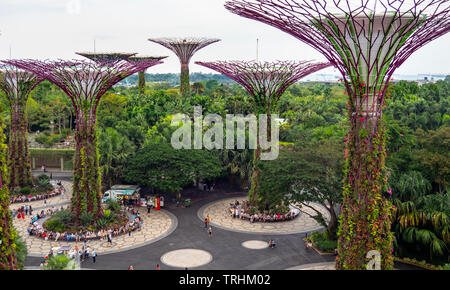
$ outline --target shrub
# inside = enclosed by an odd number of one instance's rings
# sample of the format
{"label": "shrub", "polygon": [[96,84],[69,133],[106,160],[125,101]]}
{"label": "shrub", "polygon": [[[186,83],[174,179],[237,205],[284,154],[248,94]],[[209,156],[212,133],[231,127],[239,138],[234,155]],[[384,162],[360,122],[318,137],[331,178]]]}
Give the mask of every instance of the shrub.
{"label": "shrub", "polygon": [[337,241],[329,239],[327,230],[322,233],[318,232],[311,233],[311,239],[314,244],[318,249],[319,251],[324,252],[333,252],[337,247]]}
{"label": "shrub", "polygon": [[20,235],[17,236],[16,245],[16,251],[15,251],[19,268],[19,269],[23,269],[27,255],[27,246]]}
{"label": "shrub", "polygon": [[50,185],[50,177],[45,174],[42,174],[38,176],[38,182],[39,186],[44,187],[48,187],[46,186]]}
{"label": "shrub", "polygon": [[325,240],[321,241],[317,241],[316,244],[317,247],[320,251],[325,252],[333,252],[337,247],[337,241]]}
{"label": "shrub", "polygon": [[46,220],[45,227],[46,229],[51,231],[58,232],[63,232],[65,227],[63,223],[60,222],[62,221],[56,218],[52,218],[47,221]]}
{"label": "shrub", "polygon": [[44,270],[66,270],[68,265],[71,260],[71,258],[70,258],[65,255],[57,255],[50,257],[47,261],[47,266],[44,266]]}
{"label": "shrub", "polygon": [[99,219],[101,220],[97,220],[96,223],[99,228],[105,228],[109,223],[109,221],[104,219]]}
{"label": "shrub", "polygon": [[52,217],[52,219],[55,218],[59,219],[62,224],[66,224],[72,220],[72,213],[68,210],[62,210],[64,211],[59,211],[55,213]]}
{"label": "shrub", "polygon": [[25,195],[29,195],[31,192],[31,188],[27,186],[23,187],[20,189],[20,194]]}
{"label": "shrub", "polygon": [[94,214],[91,212],[83,212],[80,216],[80,218],[82,225],[89,225],[93,222],[94,218]]}
{"label": "shrub", "polygon": [[116,212],[121,210],[121,207],[118,201],[114,200],[108,200],[106,203],[106,208],[111,211]]}

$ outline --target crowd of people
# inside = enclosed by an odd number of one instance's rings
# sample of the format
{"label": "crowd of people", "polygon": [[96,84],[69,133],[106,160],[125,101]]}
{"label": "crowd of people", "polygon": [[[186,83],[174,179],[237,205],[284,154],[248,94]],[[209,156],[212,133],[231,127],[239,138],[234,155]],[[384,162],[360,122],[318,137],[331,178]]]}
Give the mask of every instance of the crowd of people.
{"label": "crowd of people", "polygon": [[33,202],[31,201],[45,200],[49,198],[57,196],[65,193],[65,189],[61,182],[58,182],[56,188],[54,188],[51,192],[44,194],[40,194],[32,196],[31,194],[29,195],[15,195],[11,196],[10,201],[11,204],[14,203]]}
{"label": "crowd of people", "polygon": [[[101,239],[106,240],[107,239],[109,244],[112,245],[112,237],[127,233],[130,235],[134,230],[141,230],[143,223],[142,219],[137,211],[133,209],[131,210],[127,208],[131,215],[130,221],[123,225],[118,225],[114,227],[97,231],[88,231],[84,232],[81,230],[77,232],[56,232],[47,230],[37,221],[40,219],[53,214],[59,210],[65,209],[62,206],[61,209],[48,209],[45,213],[43,209],[40,215],[33,217],[27,230],[29,234],[46,240],[76,242]],[[67,209],[69,209],[68,205]]]}
{"label": "crowd of people", "polygon": [[250,221],[251,223],[258,222],[273,222],[286,221],[291,220],[295,218],[299,215],[299,211],[292,209],[287,213],[272,213],[274,214],[259,213],[251,214],[245,211],[246,208],[248,208],[248,202],[244,201],[240,202],[236,200],[234,203],[230,203],[229,211],[229,215],[234,218],[237,218]]}

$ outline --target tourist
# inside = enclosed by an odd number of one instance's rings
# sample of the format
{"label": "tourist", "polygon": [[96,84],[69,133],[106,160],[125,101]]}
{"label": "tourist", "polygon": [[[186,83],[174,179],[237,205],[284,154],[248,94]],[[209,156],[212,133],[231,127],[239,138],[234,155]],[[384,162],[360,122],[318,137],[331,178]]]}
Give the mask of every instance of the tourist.
{"label": "tourist", "polygon": [[109,230],[107,235],[108,241],[108,245],[111,246],[112,246],[112,239],[111,230]]}
{"label": "tourist", "polygon": [[92,255],[93,263],[97,262],[96,261],[97,254],[94,248],[92,251]]}
{"label": "tourist", "polygon": [[131,264],[128,269],[129,270],[134,270],[134,268]]}
{"label": "tourist", "polygon": [[276,242],[274,240],[270,240],[269,243],[269,247],[271,248],[275,248],[276,246]]}
{"label": "tourist", "polygon": [[208,234],[211,239],[212,237],[212,229],[211,225],[208,229]]}
{"label": "tourist", "polygon": [[208,221],[207,216],[204,221],[205,227],[206,228],[208,228]]}
{"label": "tourist", "polygon": [[160,270],[160,265],[158,264],[157,263],[156,270]]}

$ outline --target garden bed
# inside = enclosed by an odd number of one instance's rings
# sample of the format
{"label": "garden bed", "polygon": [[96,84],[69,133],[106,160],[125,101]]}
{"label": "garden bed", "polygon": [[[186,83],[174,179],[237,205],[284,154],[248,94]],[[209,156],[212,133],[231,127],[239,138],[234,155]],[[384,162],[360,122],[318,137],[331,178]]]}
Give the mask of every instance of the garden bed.
{"label": "garden bed", "polygon": [[73,214],[68,210],[59,210],[53,213],[50,218],[41,225],[34,223],[28,230],[29,234],[46,240],[63,241],[68,241],[66,242],[89,240],[102,239],[106,237],[109,231],[113,237],[130,232],[140,228],[142,225],[142,219],[138,216],[134,216],[130,219],[125,211],[120,210],[120,206],[113,211],[110,206],[105,211],[101,219],[94,220],[93,214],[83,214],[80,218],[82,223],[77,225],[73,220]]}

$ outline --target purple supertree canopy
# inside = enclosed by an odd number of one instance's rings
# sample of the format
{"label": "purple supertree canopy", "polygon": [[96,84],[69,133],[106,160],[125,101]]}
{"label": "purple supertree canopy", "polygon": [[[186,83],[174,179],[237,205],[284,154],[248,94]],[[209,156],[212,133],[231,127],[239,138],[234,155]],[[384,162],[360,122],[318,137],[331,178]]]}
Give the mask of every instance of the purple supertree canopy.
{"label": "purple supertree canopy", "polygon": [[42,77],[31,72],[17,68],[17,67],[5,64],[1,64],[3,62],[0,62],[0,89],[2,89],[7,97],[8,101],[13,103],[15,99],[26,97],[43,79]]}
{"label": "purple supertree canopy", "polygon": [[65,60],[53,61],[25,60],[6,60],[5,63],[12,65],[31,72],[41,77],[46,79],[60,87],[71,99],[75,110],[78,111],[88,105],[95,111],[101,96],[115,84],[133,74],[146,69],[152,66],[163,63],[159,60],[134,61],[126,60],[104,61],[100,63],[87,61],[63,61]]}
{"label": "purple supertree canopy", "polygon": [[112,61],[119,60],[125,60],[130,58],[131,57],[136,55],[138,53],[131,53],[111,52],[98,53],[96,52],[76,52],[76,54],[77,54],[84,57],[96,62]]}
{"label": "purple supertree canopy", "polygon": [[290,34],[321,52],[341,73],[344,77],[349,76],[355,82],[365,83],[374,90],[384,92],[386,88],[383,84],[387,83],[396,69],[416,50],[427,43],[447,33],[450,29],[449,0],[363,0],[359,1],[345,0],[233,0],[226,3],[225,8],[238,15],[268,24]]}
{"label": "purple supertree canopy", "polygon": [[260,105],[265,106],[273,100],[277,100],[288,87],[300,79],[310,74],[330,66],[330,63],[316,63],[309,61],[302,61],[298,62],[290,61],[262,62],[248,61],[218,61],[214,62],[195,62],[196,64],[204,66],[226,75],[240,84],[253,96],[258,98],[265,98],[260,100]]}
{"label": "purple supertree canopy", "polygon": [[173,51],[177,55],[180,60],[181,64],[188,64],[193,55],[198,51],[203,48],[207,46],[216,42],[220,41],[220,39],[199,38],[191,37],[186,38],[151,38],[147,40],[157,43]]}

